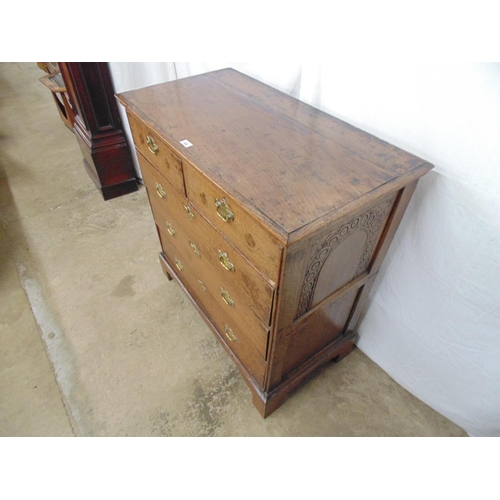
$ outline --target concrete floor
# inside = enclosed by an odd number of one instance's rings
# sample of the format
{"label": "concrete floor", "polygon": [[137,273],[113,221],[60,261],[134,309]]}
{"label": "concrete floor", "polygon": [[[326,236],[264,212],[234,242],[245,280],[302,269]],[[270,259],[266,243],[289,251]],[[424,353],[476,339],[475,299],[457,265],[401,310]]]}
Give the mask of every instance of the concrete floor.
{"label": "concrete floor", "polygon": [[264,421],[253,407],[250,392],[224,351],[176,283],[165,280],[157,258],[159,244],[144,190],[105,203],[83,168],[81,154],[73,134],[62,124],[49,91],[38,80],[44,73],[33,63],[0,63],[0,269],[0,436],[465,436],[464,431],[408,393],[357,349],[338,365],[326,365],[306,381],[282,407]]}

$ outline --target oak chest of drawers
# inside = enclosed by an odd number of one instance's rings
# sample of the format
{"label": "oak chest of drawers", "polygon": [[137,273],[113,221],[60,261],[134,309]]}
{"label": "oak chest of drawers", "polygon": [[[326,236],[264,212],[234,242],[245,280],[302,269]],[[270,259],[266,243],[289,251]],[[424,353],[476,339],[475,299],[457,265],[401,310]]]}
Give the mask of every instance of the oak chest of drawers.
{"label": "oak chest of drawers", "polygon": [[228,69],[124,93],[117,97],[126,108],[161,246],[160,261],[167,278],[177,280],[240,370],[253,394],[254,404],[264,418],[280,406],[293,388],[323,362],[342,359],[353,348],[356,337],[356,325],[368,294],[419,178],[432,168],[430,164],[238,72]]}

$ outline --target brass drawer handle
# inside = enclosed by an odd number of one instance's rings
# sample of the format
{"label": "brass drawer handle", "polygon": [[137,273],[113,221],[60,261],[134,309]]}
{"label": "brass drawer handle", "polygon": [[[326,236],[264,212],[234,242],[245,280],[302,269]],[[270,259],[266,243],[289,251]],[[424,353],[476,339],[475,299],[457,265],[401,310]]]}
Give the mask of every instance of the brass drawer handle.
{"label": "brass drawer handle", "polygon": [[219,260],[222,267],[228,271],[235,271],[235,267],[234,266],[230,261],[226,252],[222,252],[221,250],[218,250]]}
{"label": "brass drawer handle", "polygon": [[232,307],[234,307],[235,304],[233,300],[230,296],[228,292],[221,287],[220,288],[222,298],[226,304]]}
{"label": "brass drawer handle", "polygon": [[195,244],[191,242],[190,241],[190,245],[193,250],[194,253],[196,257],[201,257],[201,254],[197,248],[196,244]]}
{"label": "brass drawer handle", "polygon": [[185,210],[186,211],[189,218],[191,220],[195,218],[195,214],[192,212],[191,208],[187,205],[183,205]]}
{"label": "brass drawer handle", "polygon": [[172,224],[167,221],[166,222],[167,230],[170,235],[175,236],[176,232],[172,225]]}
{"label": "brass drawer handle", "polygon": [[228,222],[234,220],[234,214],[229,207],[224,197],[222,200],[215,198],[215,203],[218,215],[223,221]]}
{"label": "brass drawer handle", "polygon": [[202,280],[198,279],[197,280],[200,285],[202,291],[204,292],[206,291],[206,287],[203,282]]}
{"label": "brass drawer handle", "polygon": [[167,195],[162,186],[160,183],[156,182],[156,192],[158,195],[160,197],[164,199],[168,196]]}
{"label": "brass drawer handle", "polygon": [[225,334],[228,339],[232,342],[237,341],[237,338],[231,328],[226,324],[225,327]]}
{"label": "brass drawer handle", "polygon": [[178,258],[175,258],[175,264],[179,271],[182,271],[184,268],[184,266],[183,266]]}
{"label": "brass drawer handle", "polygon": [[146,139],[148,147],[149,150],[152,154],[157,155],[159,151],[159,149],[157,145],[154,140],[154,139],[151,135],[147,135]]}

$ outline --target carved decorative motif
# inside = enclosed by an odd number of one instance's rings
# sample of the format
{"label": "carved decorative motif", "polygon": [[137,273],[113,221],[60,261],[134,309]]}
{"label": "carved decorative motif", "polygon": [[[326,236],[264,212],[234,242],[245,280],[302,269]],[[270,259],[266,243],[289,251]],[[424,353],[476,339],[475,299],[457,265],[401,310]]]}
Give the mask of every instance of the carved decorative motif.
{"label": "carved decorative motif", "polygon": [[330,255],[341,242],[358,230],[366,233],[367,237],[364,249],[357,267],[356,276],[363,272],[368,266],[378,241],[388,214],[392,206],[396,196],[393,196],[378,205],[358,215],[348,222],[339,226],[325,236],[321,241],[317,241],[313,243],[313,247],[317,247],[312,252],[302,287],[301,294],[296,319],[303,315],[310,309],[319,276],[324,264]]}

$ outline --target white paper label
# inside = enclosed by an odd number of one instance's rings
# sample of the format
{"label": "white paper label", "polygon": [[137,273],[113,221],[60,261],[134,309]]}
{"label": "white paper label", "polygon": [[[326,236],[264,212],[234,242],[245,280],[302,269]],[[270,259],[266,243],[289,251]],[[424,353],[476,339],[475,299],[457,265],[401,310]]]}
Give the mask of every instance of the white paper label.
{"label": "white paper label", "polygon": [[183,146],[187,148],[193,146],[193,144],[189,141],[185,139],[186,140],[181,140],[180,142]]}

